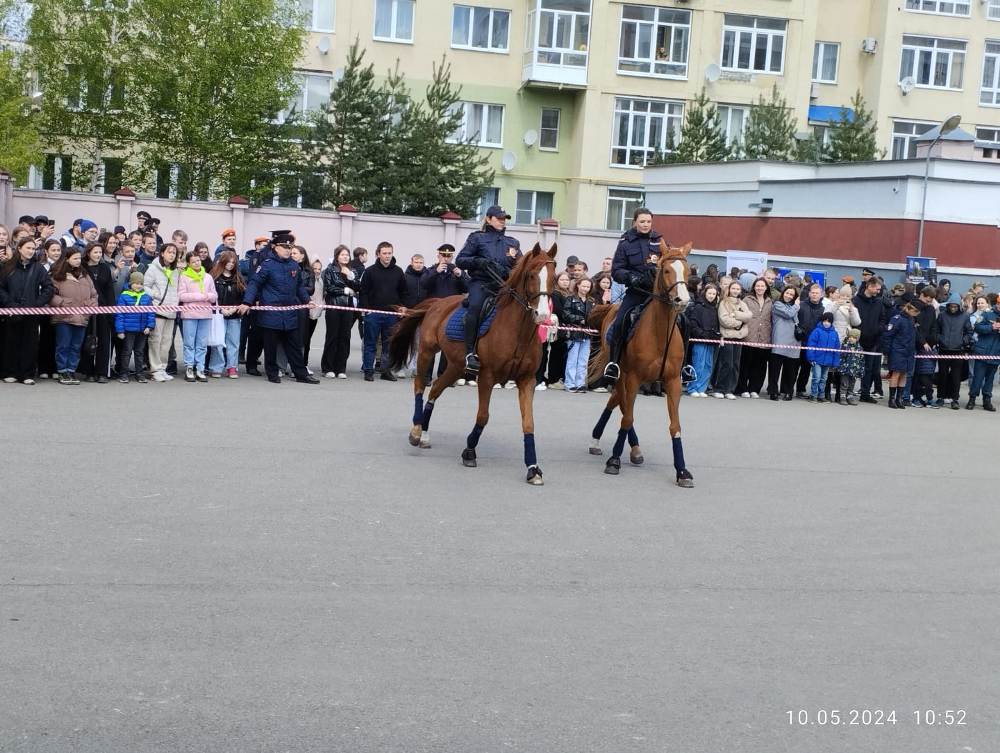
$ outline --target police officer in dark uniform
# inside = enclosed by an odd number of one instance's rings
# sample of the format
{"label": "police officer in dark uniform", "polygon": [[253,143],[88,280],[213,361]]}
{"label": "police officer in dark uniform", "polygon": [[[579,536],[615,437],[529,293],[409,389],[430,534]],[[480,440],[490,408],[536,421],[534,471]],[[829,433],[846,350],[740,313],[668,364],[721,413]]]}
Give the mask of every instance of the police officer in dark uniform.
{"label": "police officer in dark uniform", "polygon": [[[302,269],[290,256],[295,239],[289,230],[273,231],[270,247],[272,251],[248,283],[240,310],[244,315],[255,302],[268,306],[285,306],[310,303],[310,299]],[[309,374],[305,365],[299,325],[299,310],[257,311],[257,325],[261,331],[264,347],[266,374],[269,382],[280,383],[277,362],[277,347],[279,343],[283,345],[290,368],[299,383],[318,384],[319,380]]]}
{"label": "police officer in dark uniform", "polygon": [[610,360],[605,369],[604,378],[613,383],[620,377],[619,362],[626,334],[625,319],[631,310],[649,298],[655,276],[656,266],[649,261],[650,255],[659,256],[661,235],[652,228],[653,215],[648,208],[640,207],[633,214],[633,227],[621,237],[613,259],[611,272],[613,280],[626,286],[627,290],[619,308],[613,327]]}
{"label": "police officer in dark uniform", "polygon": [[507,279],[516,261],[521,255],[519,242],[514,238],[505,235],[506,222],[511,218],[500,206],[492,206],[487,210],[483,230],[471,233],[454,264],[469,274],[467,310],[465,320],[466,370],[476,374],[481,366],[475,351],[483,305],[486,299],[499,291],[501,280]]}

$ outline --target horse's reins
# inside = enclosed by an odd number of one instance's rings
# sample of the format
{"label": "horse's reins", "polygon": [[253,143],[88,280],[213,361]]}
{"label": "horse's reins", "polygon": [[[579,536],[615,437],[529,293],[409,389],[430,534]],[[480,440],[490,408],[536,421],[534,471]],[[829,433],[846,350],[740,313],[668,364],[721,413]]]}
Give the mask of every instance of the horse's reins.
{"label": "horse's reins", "polygon": [[[541,290],[525,298],[519,294],[497,273],[492,269],[487,267],[485,270],[490,277],[500,285],[500,290],[497,291],[497,297],[505,293],[509,295],[525,309],[528,313],[535,313],[530,303],[541,297],[543,293]],[[518,341],[511,367],[508,371],[507,377],[512,375],[519,367],[525,355],[521,350],[521,343]],[[552,262],[546,262],[547,265]]]}
{"label": "horse's reins", "polygon": [[[662,378],[669,353],[669,349],[673,334],[675,329],[678,329],[677,320],[679,313],[675,313],[673,322],[668,332],[662,358],[660,367],[657,373]],[[675,308],[674,302],[670,295],[674,288],[684,283],[684,281],[679,280],[673,284],[669,286],[665,292],[657,293],[650,293],[651,297],[665,304],[671,309]]]}

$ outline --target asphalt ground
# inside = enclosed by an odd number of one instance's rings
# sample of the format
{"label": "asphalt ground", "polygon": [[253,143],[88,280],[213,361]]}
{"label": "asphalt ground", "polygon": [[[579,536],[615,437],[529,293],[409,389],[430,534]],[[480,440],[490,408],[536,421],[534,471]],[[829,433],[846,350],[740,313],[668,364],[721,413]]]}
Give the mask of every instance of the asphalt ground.
{"label": "asphalt ground", "polygon": [[451,389],[437,402],[430,451],[408,446],[411,382],[366,384],[352,371],[351,379],[311,386],[246,378],[198,384],[0,385],[0,418],[5,442],[0,514],[0,750],[32,753],[209,751],[461,751],[760,753],[985,753],[1000,750],[1000,623],[997,417],[983,412],[689,399],[682,401],[685,450],[697,487],[675,487],[663,399],[640,397],[636,423],[647,461],[612,478],[586,449],[604,398],[551,391],[536,395],[536,437],[545,486],[525,484],[516,392],[497,391],[475,470],[458,462],[475,410],[473,389]]}

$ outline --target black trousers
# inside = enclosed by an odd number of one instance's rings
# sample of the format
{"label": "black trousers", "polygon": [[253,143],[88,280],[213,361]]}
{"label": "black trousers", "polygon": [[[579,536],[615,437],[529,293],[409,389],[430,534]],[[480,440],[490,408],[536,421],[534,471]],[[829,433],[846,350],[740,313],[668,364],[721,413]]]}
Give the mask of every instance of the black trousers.
{"label": "black trousers", "polygon": [[742,357],[737,385],[735,391],[737,395],[745,392],[758,393],[762,392],[768,365],[768,359],[771,352],[770,348],[743,347]]}
{"label": "black trousers", "polygon": [[566,364],[568,353],[568,341],[559,339],[550,345],[550,349],[548,361],[548,372],[547,384],[553,384],[564,379]]}
{"label": "black trousers", "polygon": [[277,351],[279,343],[283,346],[291,371],[298,380],[308,376],[304,362],[300,332],[298,327],[288,330],[277,330],[258,326],[262,337],[265,362],[265,372],[268,378],[278,378]]}
{"label": "black trousers", "polygon": [[870,397],[874,380],[880,377],[880,368],[881,358],[877,355],[868,355],[863,356],[864,362],[864,369],[861,381],[861,397]]}
{"label": "black trousers", "polygon": [[143,332],[126,332],[124,338],[116,338],[118,346],[117,359],[117,370],[119,376],[128,374],[130,361],[134,355],[135,374],[141,374],[145,369],[145,356],[147,337]]}
{"label": "black trousers", "polygon": [[[963,376],[963,367],[967,362],[960,360],[943,359],[938,361],[939,377],[939,387],[938,398],[944,400],[958,400]],[[940,355],[963,355],[962,351],[941,349]]]}
{"label": "black trousers", "polygon": [[796,392],[801,393],[808,392],[806,388],[811,375],[811,365],[805,355],[806,351],[804,347],[801,351],[799,359],[799,370],[796,382]]}
{"label": "black trousers", "polygon": [[799,359],[795,357],[790,358],[775,352],[771,352],[768,361],[768,384],[767,391],[770,396],[783,395],[792,395],[799,366]]}
{"label": "black trousers", "polygon": [[312,336],[317,326],[317,320],[310,317],[308,310],[299,310],[300,333],[303,349],[303,361],[308,369],[310,348]]}
{"label": "black trousers", "polygon": [[40,333],[38,349],[38,370],[40,374],[54,375],[57,371],[55,359],[55,328],[49,317],[42,317],[40,324]]}
{"label": "black trousers", "polygon": [[110,377],[113,351],[113,315],[109,314],[93,315],[88,327],[88,335],[96,332],[97,340],[97,350],[92,354],[83,354],[79,365],[80,373],[95,377]]}
{"label": "black trousers", "polygon": [[253,312],[249,312],[246,318],[248,321],[248,331],[246,355],[245,363],[248,369],[257,368],[264,348],[262,329],[258,324],[256,320],[256,314]]}
{"label": "black trousers", "polygon": [[326,328],[324,346],[321,358],[321,370],[325,373],[332,372],[336,374],[346,373],[346,366],[350,351],[351,330],[355,319],[355,312],[330,309],[325,311]]}
{"label": "black trousers", "polygon": [[39,321],[37,317],[24,316],[5,323],[6,331],[3,343],[2,362],[2,374],[4,378],[14,378],[20,381],[30,378],[34,378],[37,365],[37,360],[39,340]]}

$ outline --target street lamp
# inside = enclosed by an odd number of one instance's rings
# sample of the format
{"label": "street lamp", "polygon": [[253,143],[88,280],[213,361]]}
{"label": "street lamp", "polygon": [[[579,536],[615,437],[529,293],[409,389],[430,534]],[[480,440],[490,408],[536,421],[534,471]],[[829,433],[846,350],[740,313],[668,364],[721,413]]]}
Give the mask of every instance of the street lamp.
{"label": "street lamp", "polygon": [[961,120],[961,114],[953,114],[944,121],[938,128],[938,133],[928,148],[925,160],[925,172],[923,182],[923,189],[922,206],[916,254],[917,258],[922,256],[923,241],[927,198],[930,161],[934,146],[940,141],[942,137],[950,133],[959,127]]}

